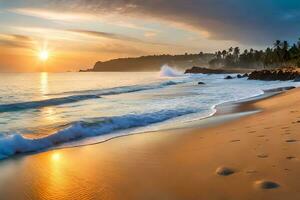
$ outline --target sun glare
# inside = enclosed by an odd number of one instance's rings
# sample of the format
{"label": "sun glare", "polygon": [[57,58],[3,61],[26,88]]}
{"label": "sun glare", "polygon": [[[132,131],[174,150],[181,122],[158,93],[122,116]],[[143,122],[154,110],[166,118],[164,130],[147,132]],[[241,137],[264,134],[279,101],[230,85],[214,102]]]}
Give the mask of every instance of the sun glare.
{"label": "sun glare", "polygon": [[43,50],[39,52],[39,58],[41,61],[45,61],[48,60],[49,56],[49,52],[47,50]]}
{"label": "sun glare", "polygon": [[62,156],[58,153],[56,153],[52,154],[52,157],[51,157],[53,161],[59,161],[61,157]]}

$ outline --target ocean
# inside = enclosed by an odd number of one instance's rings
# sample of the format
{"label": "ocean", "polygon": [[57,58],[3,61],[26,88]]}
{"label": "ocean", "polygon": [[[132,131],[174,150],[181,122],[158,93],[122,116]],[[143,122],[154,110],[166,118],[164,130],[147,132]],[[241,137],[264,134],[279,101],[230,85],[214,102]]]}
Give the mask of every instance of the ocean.
{"label": "ocean", "polygon": [[[118,136],[187,126],[191,123],[211,116],[216,112],[215,106],[226,102],[235,101],[257,96],[263,94],[265,90],[288,86],[299,86],[299,83],[288,81],[284,82],[276,81],[260,81],[241,79],[224,80],[225,74],[212,75],[196,74],[184,74],[165,65],[160,72],[143,72],[67,73],[0,73],[0,159],[4,159],[19,153],[42,151],[55,148],[60,148],[98,143]],[[197,85],[200,80],[205,85]]]}

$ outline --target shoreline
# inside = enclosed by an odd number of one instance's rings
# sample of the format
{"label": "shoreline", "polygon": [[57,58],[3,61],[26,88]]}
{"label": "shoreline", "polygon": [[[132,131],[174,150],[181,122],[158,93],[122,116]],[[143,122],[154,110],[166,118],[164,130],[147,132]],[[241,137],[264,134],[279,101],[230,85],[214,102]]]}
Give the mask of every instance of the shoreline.
{"label": "shoreline", "polygon": [[[298,180],[300,175],[298,157],[300,158],[300,152],[297,148],[297,142],[300,137],[297,132],[298,128],[297,118],[300,111],[300,104],[297,100],[300,89],[295,89],[250,103],[254,107],[264,111],[208,127],[177,130],[160,131],[126,136],[114,139],[99,145],[84,146],[79,148],[60,149],[7,159],[0,162],[0,193],[4,195],[9,199],[52,199],[56,198],[65,199],[220,199],[298,199],[300,195],[298,191]],[[279,185],[278,188],[269,190],[260,187],[259,182],[265,180],[272,181]],[[233,169],[233,174],[225,177],[216,174],[216,170],[221,166]]]}
{"label": "shoreline", "polygon": [[[257,113],[259,111],[253,104],[261,100],[267,99],[287,91],[296,88],[294,87],[278,87],[280,88],[275,88],[269,91],[263,91],[263,94],[257,95],[243,99],[221,103],[214,106],[213,107],[216,111],[209,116],[199,119],[188,122],[190,124],[185,126],[181,125],[159,130],[140,132],[126,133],[122,135],[117,135],[100,141],[88,143],[84,143],[84,141],[98,136],[84,138],[80,140],[75,140],[60,144],[57,146],[52,147],[35,151],[24,152],[15,154],[6,158],[0,159],[0,163],[8,159],[21,157],[31,155],[37,154],[50,151],[73,148],[78,148],[86,146],[98,145],[112,140],[129,136],[133,135],[146,134],[158,132],[183,131],[189,131],[195,129],[203,129],[222,124],[243,117]],[[109,134],[118,134],[118,132],[114,133]]]}

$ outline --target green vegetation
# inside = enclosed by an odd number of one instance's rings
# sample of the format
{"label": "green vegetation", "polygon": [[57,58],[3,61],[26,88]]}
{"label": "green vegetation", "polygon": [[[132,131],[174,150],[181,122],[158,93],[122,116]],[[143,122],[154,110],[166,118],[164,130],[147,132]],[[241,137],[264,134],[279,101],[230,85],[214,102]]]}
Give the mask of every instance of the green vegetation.
{"label": "green vegetation", "polygon": [[274,44],[272,48],[268,48],[264,51],[262,50],[246,49],[242,54],[239,47],[232,48],[232,47],[227,50],[219,51],[215,53],[215,58],[209,62],[210,66],[215,67],[237,67],[256,68],[261,67],[265,68],[286,67],[300,67],[300,37],[297,43],[290,46],[287,41],[283,41],[277,40]]}
{"label": "green vegetation", "polygon": [[214,58],[215,55],[201,52],[197,54],[190,54],[186,53],[182,55],[156,55],[144,56],[133,58],[120,58],[107,61],[103,62],[99,61],[94,65],[93,69],[85,70],[80,71],[158,71],[165,64],[175,67],[183,69],[189,68],[195,66],[199,66],[208,65],[209,61]]}

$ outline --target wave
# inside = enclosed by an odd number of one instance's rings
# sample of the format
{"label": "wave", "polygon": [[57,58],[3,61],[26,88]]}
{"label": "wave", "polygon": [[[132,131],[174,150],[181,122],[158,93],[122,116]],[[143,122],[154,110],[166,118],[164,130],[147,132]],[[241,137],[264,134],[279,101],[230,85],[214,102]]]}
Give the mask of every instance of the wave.
{"label": "wave", "polygon": [[48,94],[50,96],[56,95],[75,94],[91,94],[91,93],[104,96],[105,95],[115,95],[119,94],[136,92],[145,90],[158,89],[165,87],[180,84],[185,82],[182,81],[164,81],[166,82],[158,83],[154,83],[146,85],[140,85],[124,86],[111,88],[103,89],[85,90],[73,91],[69,91],[60,93],[56,93]]}
{"label": "wave", "polygon": [[166,65],[166,64],[162,66],[160,72],[160,76],[163,77],[174,77],[183,75],[183,73],[173,68],[168,65]]}
{"label": "wave", "polygon": [[49,94],[49,96],[54,95],[72,94],[77,94],[82,93],[79,95],[73,95],[65,97],[54,98],[43,100],[36,101],[24,102],[9,104],[4,104],[0,105],[0,112],[12,112],[29,109],[36,109],[44,107],[62,105],[62,104],[73,103],[84,100],[101,98],[101,96],[110,95],[115,95],[125,93],[129,93],[147,90],[163,88],[169,86],[178,84],[183,82],[166,81],[166,82],[152,84],[146,85],[141,85],[127,86],[111,88],[98,90],[92,90],[78,91],[68,92],[56,94]]}
{"label": "wave", "polygon": [[150,124],[161,122],[174,118],[188,114],[195,113],[194,109],[181,109],[177,110],[165,110],[149,113],[139,114],[132,114],[120,116],[109,117],[94,119],[90,121],[84,121],[76,122],[71,124],[66,128],[59,131],[53,134],[42,138],[32,139],[24,138],[21,134],[16,134],[0,137],[0,159],[4,159],[15,154],[33,152],[44,150],[55,146],[64,143],[87,137],[97,136],[114,132],[115,131],[132,128],[146,126]]}
{"label": "wave", "polygon": [[59,98],[55,98],[44,100],[27,102],[23,102],[10,104],[6,104],[0,105],[0,113],[3,112],[11,112],[29,109],[33,109],[51,106],[59,105],[69,103],[74,103],[80,101],[89,99],[93,99],[100,98],[100,96],[96,95],[73,95],[75,96],[71,96]]}

